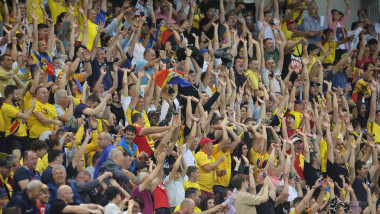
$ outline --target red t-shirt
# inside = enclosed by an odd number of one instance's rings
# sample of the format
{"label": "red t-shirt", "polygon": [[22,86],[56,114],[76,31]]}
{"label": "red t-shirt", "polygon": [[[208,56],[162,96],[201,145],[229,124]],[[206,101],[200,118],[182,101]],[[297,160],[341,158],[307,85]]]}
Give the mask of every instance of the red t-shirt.
{"label": "red t-shirt", "polygon": [[166,188],[162,182],[154,189],[153,193],[154,203],[154,210],[158,209],[159,208],[170,208],[169,203],[168,197],[167,195]]}
{"label": "red t-shirt", "polygon": [[152,152],[152,150],[149,145],[147,139],[145,135],[143,136],[139,136],[140,130],[141,132],[142,127],[135,126],[137,130],[136,136],[133,141],[138,147],[139,151],[140,152],[144,151],[150,156]]}

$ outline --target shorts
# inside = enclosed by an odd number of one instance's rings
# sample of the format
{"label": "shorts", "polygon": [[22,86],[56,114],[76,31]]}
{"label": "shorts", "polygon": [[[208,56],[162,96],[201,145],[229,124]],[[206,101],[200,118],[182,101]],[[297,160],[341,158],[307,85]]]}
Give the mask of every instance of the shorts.
{"label": "shorts", "polygon": [[12,153],[12,151],[17,149],[21,151],[21,155],[24,151],[29,150],[30,145],[29,138],[27,137],[20,137],[12,135],[8,135],[6,138],[5,143],[7,147],[9,153]]}

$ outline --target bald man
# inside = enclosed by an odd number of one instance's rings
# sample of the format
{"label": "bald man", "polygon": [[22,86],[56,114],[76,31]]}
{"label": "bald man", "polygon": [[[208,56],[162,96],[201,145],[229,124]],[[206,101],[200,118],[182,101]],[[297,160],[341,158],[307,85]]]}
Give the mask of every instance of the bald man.
{"label": "bald man", "polygon": [[99,213],[99,214],[103,213],[103,207],[99,205],[93,204],[80,204],[73,202],[73,195],[74,195],[70,186],[66,185],[62,185],[58,188],[57,192],[57,196],[58,198],[51,202],[50,213],[60,214],[63,213]]}
{"label": "bald man", "polygon": [[180,210],[179,210],[173,214],[193,214],[194,212],[195,204],[193,200],[188,198],[184,199],[180,205]]}

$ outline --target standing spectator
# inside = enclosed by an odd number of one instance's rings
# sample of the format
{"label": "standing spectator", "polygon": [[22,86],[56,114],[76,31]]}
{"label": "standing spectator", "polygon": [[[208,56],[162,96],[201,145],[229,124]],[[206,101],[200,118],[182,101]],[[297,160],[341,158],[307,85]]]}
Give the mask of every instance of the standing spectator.
{"label": "standing spectator", "polygon": [[207,196],[209,195],[215,197],[213,190],[215,177],[214,176],[216,170],[219,164],[220,164],[225,160],[225,156],[220,156],[216,161],[212,155],[214,145],[212,144],[217,140],[212,140],[208,138],[202,138],[199,144],[201,150],[195,154],[196,163],[199,167],[200,176],[198,182],[199,185],[201,189],[201,194],[202,198]]}
{"label": "standing spectator", "polygon": [[102,164],[107,161],[109,157],[109,153],[112,149],[116,148],[112,143],[110,134],[106,132],[101,132],[98,137],[98,144],[101,149],[103,149],[102,155],[101,156],[98,161],[98,163],[94,172],[94,177],[92,178],[96,179],[99,175],[99,170]]}
{"label": "standing spectator", "polygon": [[46,87],[40,86],[35,89],[36,100],[37,98],[36,106],[31,117],[29,118],[28,123],[29,127],[30,127],[29,131],[31,140],[32,141],[38,138],[45,131],[51,130],[52,131],[62,126],[62,122],[58,119],[58,115],[56,110],[53,105],[48,103],[48,91]]}
{"label": "standing spectator", "polygon": [[[28,119],[31,115],[34,110],[36,103],[35,99],[32,101],[32,105],[27,112],[23,113],[20,108],[17,104],[19,97],[19,93],[24,90],[18,91],[18,87],[11,85],[5,86],[4,93],[5,99],[1,106],[1,114],[2,112],[6,130],[5,137],[7,137],[6,142],[7,147],[10,152],[14,155],[21,159],[22,152],[29,149],[29,145],[30,143],[27,134],[27,127],[24,121]],[[14,78],[18,84],[20,80]]]}
{"label": "standing spectator", "polygon": [[309,7],[308,12],[309,16],[304,17],[302,23],[302,29],[305,31],[317,31],[321,34],[317,34],[313,36],[308,36],[306,37],[308,42],[308,44],[315,44],[318,42],[322,41],[322,33],[327,27],[325,23],[324,22],[324,17],[319,15],[318,11],[318,7],[314,0],[313,2]]}
{"label": "standing spectator", "polygon": [[[344,0],[344,1],[346,5],[346,10],[345,14],[344,14],[338,10],[334,9],[335,10],[331,10],[330,4],[331,0],[327,0],[326,20],[328,25],[328,28],[333,30],[333,35],[334,41],[341,41],[346,38],[347,38],[346,33],[344,28],[350,16],[351,10],[349,0]],[[348,43],[344,42],[345,43],[340,44],[337,46],[337,50],[335,56],[335,60],[339,60],[340,59],[342,54],[345,53],[348,48]]]}
{"label": "standing spectator", "polygon": [[[236,209],[236,214],[251,213],[256,214],[256,210],[255,206],[264,203],[268,200],[268,192],[269,178],[265,178],[264,184],[262,188],[262,194],[260,194],[260,196],[255,195],[256,191],[255,189],[255,185],[248,185],[253,183],[253,178],[248,179],[248,175],[238,174],[231,180],[234,185],[234,187],[238,189],[234,197],[234,205]],[[250,192],[247,192],[247,189],[250,189]]]}

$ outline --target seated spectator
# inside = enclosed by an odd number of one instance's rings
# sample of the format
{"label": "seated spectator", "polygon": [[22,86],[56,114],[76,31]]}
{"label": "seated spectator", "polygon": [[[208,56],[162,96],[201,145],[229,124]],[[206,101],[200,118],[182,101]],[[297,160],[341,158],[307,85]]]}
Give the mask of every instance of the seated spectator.
{"label": "seated spectator", "polygon": [[74,185],[72,184],[68,184],[66,180],[66,171],[64,167],[65,166],[59,165],[55,165],[52,170],[53,174],[53,181],[50,183],[48,185],[49,188],[52,188],[52,191],[50,193],[50,204],[53,200],[57,199],[58,192],[58,188],[61,186],[65,186],[67,185],[72,189],[71,191],[73,195],[72,196],[72,201],[73,199],[76,203],[80,203],[82,202],[80,196],[77,191]]}
{"label": "seated spectator", "polygon": [[91,175],[88,171],[84,170],[79,172],[75,179],[68,179],[67,182],[68,183],[75,186],[78,192],[83,203],[88,203],[95,202],[96,188],[98,188],[105,178],[106,179],[113,176],[111,172],[106,172],[97,178],[93,180]]}
{"label": "seated spectator", "polygon": [[98,213],[103,211],[103,207],[99,205],[93,204],[80,204],[74,201],[73,200],[73,192],[69,185],[63,185],[58,188],[57,193],[57,199],[53,200],[51,204],[50,211],[52,213],[94,213],[92,212]]}
{"label": "seated spectator", "polygon": [[44,184],[48,184],[53,182],[53,174],[52,170],[54,166],[58,165],[62,165],[63,162],[62,151],[57,149],[51,149],[48,153],[48,162],[49,164],[42,174],[41,179],[41,180]]}
{"label": "seated spectator", "polygon": [[35,152],[30,150],[28,150],[23,153],[23,166],[16,170],[13,177],[14,186],[13,187],[13,194],[25,189],[30,181],[35,179],[38,180],[40,179],[40,175],[38,171],[35,171],[35,170],[37,163],[37,156]]}
{"label": "seated spectator", "polygon": [[36,201],[35,201],[39,196],[43,187],[43,185],[41,181],[37,180],[33,180],[29,182],[28,181],[27,187],[23,190],[16,193],[15,193],[10,201],[7,205],[7,208],[16,207],[22,208],[21,209],[22,213],[35,213],[37,212]]}

